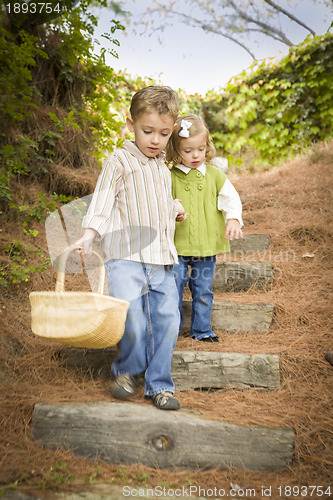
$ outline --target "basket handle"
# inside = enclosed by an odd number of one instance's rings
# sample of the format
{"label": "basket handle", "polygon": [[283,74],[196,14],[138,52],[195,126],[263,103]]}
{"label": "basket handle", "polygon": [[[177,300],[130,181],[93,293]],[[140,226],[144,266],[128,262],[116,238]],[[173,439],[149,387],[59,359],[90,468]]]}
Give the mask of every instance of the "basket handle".
{"label": "basket handle", "polygon": [[[64,283],[65,279],[65,273],[66,265],[69,254],[73,251],[77,249],[81,249],[83,247],[75,244],[69,247],[60,255],[58,267],[57,277],[55,289],[55,292],[60,293],[65,291],[65,287]],[[105,271],[104,262],[100,254],[94,251],[91,252],[97,257],[99,262],[99,266],[100,270],[98,288],[97,293],[103,295],[104,287],[105,275]]]}

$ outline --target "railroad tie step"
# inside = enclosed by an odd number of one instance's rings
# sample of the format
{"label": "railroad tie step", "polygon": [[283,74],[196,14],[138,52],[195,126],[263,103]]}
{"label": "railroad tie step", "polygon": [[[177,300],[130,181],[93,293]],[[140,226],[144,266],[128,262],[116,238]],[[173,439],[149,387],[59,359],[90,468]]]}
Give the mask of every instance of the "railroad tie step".
{"label": "railroad tie step", "polygon": [[[279,356],[272,354],[254,354],[232,353],[186,350],[174,350],[171,368],[172,374],[177,390],[184,391],[191,389],[222,389],[226,388],[243,389],[275,390],[279,387],[280,381]],[[116,349],[95,350],[91,349],[87,350],[70,348],[64,348],[61,353],[61,357],[67,368],[90,372],[95,378],[111,379],[111,367],[116,355]]]}
{"label": "railroad tie step", "polygon": [[273,428],[261,426],[248,426],[210,420],[187,412],[185,408],[175,412],[165,412],[151,406],[126,403],[99,402],[93,403],[50,404],[40,403],[35,405],[32,419],[33,437],[45,448],[57,449],[60,445],[71,449],[75,454],[94,459],[98,456],[103,460],[117,464],[126,464],[137,463],[156,468],[178,469],[215,468],[225,469],[230,466],[258,471],[279,469],[291,463],[294,444],[294,432],[291,427]]}
{"label": "railroad tie step", "polygon": [[264,251],[268,249],[270,245],[270,239],[268,235],[262,234],[252,235],[244,236],[244,238],[236,240],[232,240],[230,243],[230,251],[235,254],[239,256],[243,255],[245,253],[253,253],[260,252]]}
{"label": "railroad tie step", "polygon": [[174,352],[172,363],[172,376],[177,390],[184,391],[191,389],[223,389],[227,388],[242,389],[275,390],[279,388],[280,380],[279,356],[271,354],[255,354],[229,353],[202,351],[178,350]]}
{"label": "railroad tie step", "polygon": [[[238,303],[227,301],[222,301],[214,300],[211,317],[212,327],[218,329],[227,331],[228,333],[243,332],[249,333],[252,332],[267,332],[271,325],[273,317],[274,304],[268,303],[260,304]],[[183,302],[184,326],[185,330],[190,328],[191,322],[192,301],[186,298]]]}
{"label": "railroad tie step", "polygon": [[217,262],[215,268],[213,284],[213,289],[220,291],[243,291],[247,290],[251,287],[258,289],[266,289],[271,287],[273,280],[274,271],[271,263],[263,262]]}

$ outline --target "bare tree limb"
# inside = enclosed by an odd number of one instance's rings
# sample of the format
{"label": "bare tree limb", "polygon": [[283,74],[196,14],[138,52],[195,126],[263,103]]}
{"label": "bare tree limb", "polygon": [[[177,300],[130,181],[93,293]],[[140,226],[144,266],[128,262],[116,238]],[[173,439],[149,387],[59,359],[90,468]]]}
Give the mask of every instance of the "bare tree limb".
{"label": "bare tree limb", "polygon": [[230,40],[234,43],[238,45],[246,51],[253,59],[254,61],[256,58],[255,56],[247,46],[235,38],[230,35],[227,34],[220,31],[216,30],[211,27],[208,28],[208,26],[202,25],[201,27],[204,31],[208,31],[222,36]]}
{"label": "bare tree limb", "polygon": [[245,12],[240,9],[240,8],[236,6],[235,2],[232,0],[227,1],[236,11],[240,18],[244,19],[247,23],[252,23],[262,28],[262,33],[270,36],[280,41],[288,46],[292,46],[293,44],[286,36],[283,32],[264,22],[254,18],[250,16]]}
{"label": "bare tree limb", "polygon": [[226,33],[220,30],[191,17],[184,13],[180,13],[175,11],[171,11],[176,15],[184,19],[192,24],[192,26],[201,28],[206,32],[213,33],[224,37],[230,40],[234,43],[238,45],[242,48],[255,60],[255,56],[247,46],[237,39]]}
{"label": "bare tree limb", "polygon": [[294,45],[281,28],[279,24],[278,13],[286,16],[292,21],[303,27],[315,36],[315,32],[295,16],[279,5],[273,0],[233,0],[189,0],[182,2],[171,0],[164,2],[153,0],[152,4],[142,16],[151,30],[154,26],[163,31],[166,26],[165,21],[178,17],[185,24],[200,28],[206,32],[215,33],[233,42],[244,50],[254,59],[256,58],[250,47],[251,38],[246,36],[255,32],[271,38],[289,47]]}
{"label": "bare tree limb", "polygon": [[268,4],[278,11],[285,15],[290,19],[298,24],[307,30],[314,36],[316,36],[316,34],[313,30],[300,20],[297,18],[292,14],[281,7],[271,0],[264,0],[264,2]]}

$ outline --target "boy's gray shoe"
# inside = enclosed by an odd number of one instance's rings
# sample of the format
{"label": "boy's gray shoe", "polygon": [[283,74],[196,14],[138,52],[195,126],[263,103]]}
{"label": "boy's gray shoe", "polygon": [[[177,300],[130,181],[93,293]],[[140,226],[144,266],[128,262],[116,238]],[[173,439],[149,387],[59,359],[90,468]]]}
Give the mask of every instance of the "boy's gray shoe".
{"label": "boy's gray shoe", "polygon": [[129,399],[135,395],[136,390],[136,386],[135,382],[134,377],[128,374],[122,374],[117,376],[110,386],[110,392],[115,398],[124,400]]}
{"label": "boy's gray shoe", "polygon": [[157,408],[165,410],[177,410],[180,408],[180,404],[177,398],[170,392],[165,391],[153,396],[153,403]]}

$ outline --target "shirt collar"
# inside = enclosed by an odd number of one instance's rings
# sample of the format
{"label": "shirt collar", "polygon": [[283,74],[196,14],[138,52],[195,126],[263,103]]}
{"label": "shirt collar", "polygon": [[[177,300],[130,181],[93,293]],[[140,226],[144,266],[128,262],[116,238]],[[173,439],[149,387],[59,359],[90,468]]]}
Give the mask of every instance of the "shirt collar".
{"label": "shirt collar", "polygon": [[125,140],[124,143],[123,147],[130,153],[143,163],[146,164],[150,160],[152,160],[163,161],[165,157],[165,153],[163,152],[158,155],[154,158],[149,158],[143,154],[134,142],[129,140]]}
{"label": "shirt collar", "polygon": [[[176,167],[177,168],[181,170],[186,174],[187,174],[192,170],[194,170],[182,164],[177,164]],[[195,169],[196,170],[200,171],[203,176],[205,176],[206,172],[206,165],[204,161],[200,166]]]}

